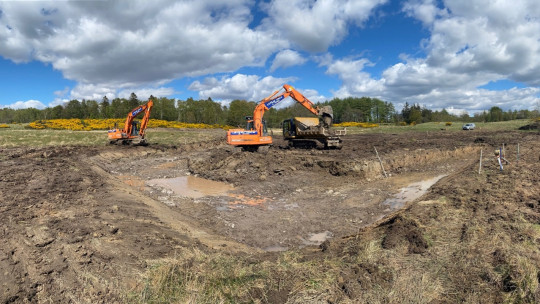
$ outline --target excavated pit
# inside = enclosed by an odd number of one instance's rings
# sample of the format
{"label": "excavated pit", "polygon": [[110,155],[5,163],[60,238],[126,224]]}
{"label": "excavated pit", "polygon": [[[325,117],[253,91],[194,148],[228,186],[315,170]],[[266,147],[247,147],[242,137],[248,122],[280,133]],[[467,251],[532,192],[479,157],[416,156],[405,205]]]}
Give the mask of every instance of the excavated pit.
{"label": "excavated pit", "polygon": [[[278,138],[267,154],[237,151],[220,142],[204,145],[203,149],[155,151],[151,149],[138,149],[132,153],[143,155],[147,165],[140,169],[132,158],[123,158],[104,165],[105,170],[148,197],[174,208],[180,213],[187,216],[209,233],[220,235],[250,246],[268,251],[281,251],[293,248],[318,245],[328,239],[349,235],[394,212],[424,194],[431,185],[475,158],[480,146],[474,144],[474,138],[462,143],[454,142],[451,146],[419,147],[416,141],[402,143],[390,150],[387,141],[404,137],[393,135],[382,135],[375,138],[371,136],[351,136],[346,138],[343,150],[301,149],[290,149]],[[382,166],[374,153],[375,143],[382,160]],[[100,164],[110,155],[98,155]],[[378,142],[379,137],[386,137],[386,141]],[[370,144],[363,142],[378,139]],[[384,177],[383,167],[389,177]]]}

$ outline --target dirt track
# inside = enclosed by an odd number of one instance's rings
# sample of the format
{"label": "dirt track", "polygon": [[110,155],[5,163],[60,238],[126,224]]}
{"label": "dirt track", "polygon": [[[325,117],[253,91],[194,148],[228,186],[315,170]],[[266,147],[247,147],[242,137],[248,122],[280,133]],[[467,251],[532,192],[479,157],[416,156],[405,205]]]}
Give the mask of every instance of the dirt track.
{"label": "dirt track", "polygon": [[[65,147],[34,149],[6,149],[0,151],[0,236],[3,244],[0,248],[0,302],[70,302],[103,303],[124,302],[125,290],[136,290],[149,261],[175,256],[177,248],[194,247],[204,250],[253,253],[306,247],[315,248],[326,240],[339,240],[397,211],[402,206],[383,203],[409,184],[444,175],[435,188],[440,194],[453,187],[450,181],[459,181],[459,176],[477,160],[481,148],[487,156],[484,164],[493,170],[496,166],[491,152],[505,142],[509,156],[520,142],[523,153],[538,153],[538,134],[513,132],[491,133],[478,131],[451,133],[442,131],[428,133],[355,135],[345,137],[343,150],[289,150],[278,138],[268,154],[233,151],[221,142],[209,142],[176,147],[154,146],[143,147],[107,146],[93,148]],[[234,189],[211,196],[184,196],[151,181],[186,176],[194,176],[233,185]],[[459,190],[464,198],[474,194],[474,185],[465,185]],[[389,178],[385,179],[373,147],[378,150]]]}

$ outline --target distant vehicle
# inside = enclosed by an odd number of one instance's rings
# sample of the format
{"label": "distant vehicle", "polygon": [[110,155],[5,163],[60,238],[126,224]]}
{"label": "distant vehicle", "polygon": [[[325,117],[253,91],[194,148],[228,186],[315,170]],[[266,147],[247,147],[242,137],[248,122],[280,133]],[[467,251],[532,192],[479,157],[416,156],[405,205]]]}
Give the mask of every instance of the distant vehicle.
{"label": "distant vehicle", "polygon": [[466,123],[468,124],[464,124],[462,128],[464,130],[474,130],[475,128],[475,124],[473,123]]}

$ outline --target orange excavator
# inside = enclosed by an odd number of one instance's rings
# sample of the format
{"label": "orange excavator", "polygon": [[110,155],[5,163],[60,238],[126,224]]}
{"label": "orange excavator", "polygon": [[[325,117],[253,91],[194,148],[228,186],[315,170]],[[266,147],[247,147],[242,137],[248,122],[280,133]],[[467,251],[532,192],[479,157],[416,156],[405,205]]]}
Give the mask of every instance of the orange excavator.
{"label": "orange excavator", "polygon": [[[151,110],[153,106],[153,102],[150,98],[149,101],[142,105],[135,108],[129,112],[124,125],[123,129],[118,129],[116,125],[115,125],[114,129],[108,131],[108,138],[110,144],[129,144],[144,145],[146,144],[145,133],[149,119]],[[144,114],[139,126],[139,122],[134,120],[140,113],[144,113]]]}
{"label": "orange excavator", "polygon": [[[265,122],[263,118],[264,113],[271,108],[281,102],[285,98],[290,97],[303,106],[315,115],[319,116],[322,126],[329,128],[332,123],[333,115],[331,106],[320,107],[316,106],[308,99],[288,84],[284,84],[283,89],[279,89],[259,102],[255,109],[252,117],[246,117],[247,124],[245,129],[230,129],[227,133],[227,140],[228,144],[239,147],[249,151],[267,151],[270,144],[272,144],[272,137],[268,134]],[[281,90],[285,91],[278,95]]]}

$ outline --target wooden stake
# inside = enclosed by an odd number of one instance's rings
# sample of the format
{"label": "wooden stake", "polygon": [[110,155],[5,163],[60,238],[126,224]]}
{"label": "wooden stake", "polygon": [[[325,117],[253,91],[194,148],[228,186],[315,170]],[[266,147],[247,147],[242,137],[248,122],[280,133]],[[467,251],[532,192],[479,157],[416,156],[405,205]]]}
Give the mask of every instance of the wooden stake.
{"label": "wooden stake", "polygon": [[505,145],[503,142],[502,151],[501,157],[506,163],[506,164],[510,163],[504,158],[506,157],[505,150]]}
{"label": "wooden stake", "polygon": [[497,155],[497,160],[499,164],[500,168],[500,171],[503,171],[503,167],[501,159],[502,155],[501,157],[502,152],[502,148],[499,148],[499,155]]}
{"label": "wooden stake", "polygon": [[520,147],[518,142],[517,149],[517,164],[519,161],[519,157]]}
{"label": "wooden stake", "polygon": [[480,159],[479,164],[479,168],[478,172],[479,174],[481,173],[482,165],[482,160],[483,150],[481,149]]}
{"label": "wooden stake", "polygon": [[382,169],[385,176],[386,179],[388,177],[383,166],[383,164],[375,146],[374,147],[375,151],[378,159],[380,163]]}

